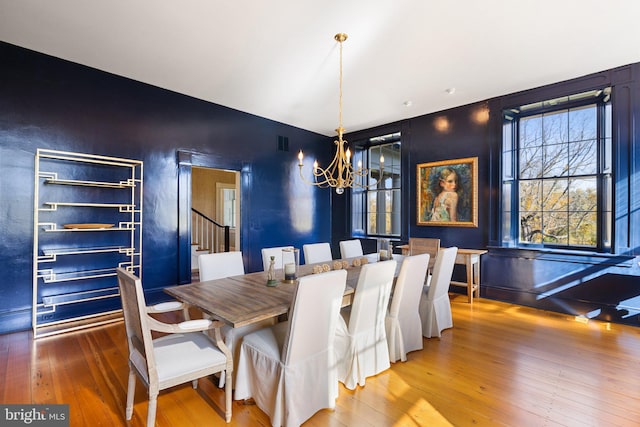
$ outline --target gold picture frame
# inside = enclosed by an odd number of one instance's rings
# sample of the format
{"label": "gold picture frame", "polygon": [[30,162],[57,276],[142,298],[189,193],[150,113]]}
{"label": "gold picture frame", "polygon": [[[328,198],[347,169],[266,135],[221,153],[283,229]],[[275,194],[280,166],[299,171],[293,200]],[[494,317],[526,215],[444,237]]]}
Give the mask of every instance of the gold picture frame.
{"label": "gold picture frame", "polygon": [[440,226],[474,227],[478,226],[477,212],[478,198],[477,167],[478,157],[465,158],[417,164],[417,225]]}

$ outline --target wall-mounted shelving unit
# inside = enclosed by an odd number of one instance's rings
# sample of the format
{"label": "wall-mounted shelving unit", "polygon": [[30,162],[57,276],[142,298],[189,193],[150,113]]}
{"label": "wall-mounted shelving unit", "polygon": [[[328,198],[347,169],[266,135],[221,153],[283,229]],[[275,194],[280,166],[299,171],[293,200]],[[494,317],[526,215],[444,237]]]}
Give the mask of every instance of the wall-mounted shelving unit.
{"label": "wall-mounted shelving unit", "polygon": [[116,267],[124,267],[141,277],[142,271],[142,235],[143,161],[88,154],[42,149],[37,149],[35,161],[33,306],[32,321],[34,338],[101,324],[119,319],[120,305],[116,273]]}

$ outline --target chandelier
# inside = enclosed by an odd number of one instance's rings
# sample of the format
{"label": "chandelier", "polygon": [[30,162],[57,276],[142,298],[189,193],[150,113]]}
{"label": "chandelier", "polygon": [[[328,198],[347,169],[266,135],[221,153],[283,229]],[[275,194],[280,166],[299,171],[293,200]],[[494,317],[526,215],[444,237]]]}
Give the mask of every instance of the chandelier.
{"label": "chandelier", "polygon": [[[339,33],[334,36],[335,40],[340,43],[339,102],[339,124],[336,130],[338,134],[337,139],[333,141],[336,146],[336,152],[334,157],[330,164],[325,168],[321,168],[316,160],[313,165],[313,172],[314,180],[310,181],[306,179],[303,173],[303,153],[301,149],[298,155],[300,175],[303,180],[308,184],[324,188],[330,187],[335,188],[336,194],[342,194],[345,188],[364,188],[368,186],[365,182],[370,170],[362,167],[362,162],[358,161],[357,169],[354,168],[351,162],[351,152],[347,145],[347,141],[343,139],[343,134],[345,130],[342,124],[342,82],[343,78],[342,65],[342,44],[347,38],[347,34]],[[384,157],[380,155],[380,168],[382,172]]]}

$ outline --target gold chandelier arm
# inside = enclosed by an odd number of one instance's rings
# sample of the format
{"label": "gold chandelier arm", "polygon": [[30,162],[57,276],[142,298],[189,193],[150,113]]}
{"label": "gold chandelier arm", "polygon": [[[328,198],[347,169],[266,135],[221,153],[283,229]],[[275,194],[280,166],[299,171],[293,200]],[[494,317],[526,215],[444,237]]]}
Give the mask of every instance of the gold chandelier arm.
{"label": "gold chandelier arm", "polygon": [[[369,175],[369,170],[361,167],[358,169],[354,169],[352,164],[350,163],[345,165],[342,170],[342,174],[337,176],[342,176],[342,188],[370,188],[378,185],[377,183],[365,184]],[[336,162],[332,162],[333,168],[319,168],[313,171],[314,181],[311,181],[306,178],[303,173],[303,165],[299,165],[300,176],[306,184],[317,186],[321,188],[334,187],[334,188],[339,186],[339,178],[335,177],[334,174],[337,166]]]}
{"label": "gold chandelier arm", "polygon": [[300,174],[305,183],[318,186],[322,188],[328,187],[345,188],[368,188],[378,184],[374,183],[367,186],[366,182],[369,174],[369,170],[361,167],[354,169],[353,165],[346,156],[344,148],[346,144],[346,140],[335,140],[334,142],[337,146],[335,155],[330,164],[326,168],[314,167],[312,173],[314,178],[313,182],[306,179],[302,171],[303,165],[299,163]]}
{"label": "gold chandelier arm", "polygon": [[339,140],[335,140],[334,143],[336,146],[336,153],[333,158],[331,162],[325,169],[323,170],[328,172],[331,171],[332,176],[334,171],[335,172],[342,160],[341,155],[341,141]]}
{"label": "gold chandelier arm", "polygon": [[326,182],[321,182],[311,181],[307,179],[304,175],[302,171],[303,166],[299,166],[300,172],[300,176],[304,183],[310,185],[317,186],[320,188],[326,188],[331,186]]}

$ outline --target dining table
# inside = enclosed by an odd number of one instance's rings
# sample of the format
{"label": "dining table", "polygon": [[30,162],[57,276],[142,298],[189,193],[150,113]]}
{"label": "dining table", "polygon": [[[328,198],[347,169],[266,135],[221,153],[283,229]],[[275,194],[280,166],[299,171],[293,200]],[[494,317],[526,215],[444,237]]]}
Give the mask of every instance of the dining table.
{"label": "dining table", "polygon": [[[293,300],[296,285],[296,281],[291,282],[279,280],[276,286],[267,286],[267,272],[259,271],[246,274],[182,285],[173,286],[163,289],[166,293],[179,300],[199,309],[206,314],[235,328],[259,322],[265,319],[276,318],[287,314]],[[346,285],[343,302],[344,306],[349,305],[357,284],[360,271],[362,267],[354,264],[354,259],[347,259],[347,274]],[[334,268],[333,261],[323,263],[299,266],[298,277],[314,274],[314,266],[325,264],[325,270]],[[377,262],[377,256],[366,255],[358,259],[366,258],[368,262]],[[397,275],[402,255],[394,255],[398,263],[396,270]],[[283,278],[282,270],[276,270],[276,277]]]}

